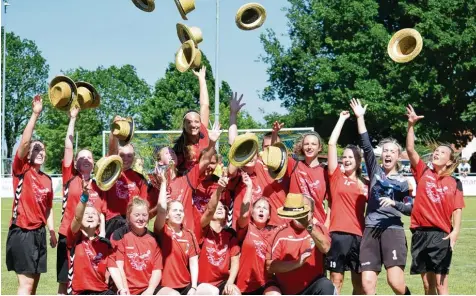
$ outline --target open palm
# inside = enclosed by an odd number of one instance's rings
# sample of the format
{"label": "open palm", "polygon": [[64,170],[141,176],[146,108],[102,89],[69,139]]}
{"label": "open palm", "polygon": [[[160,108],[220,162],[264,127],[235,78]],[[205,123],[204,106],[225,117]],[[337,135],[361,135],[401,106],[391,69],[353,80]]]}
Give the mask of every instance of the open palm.
{"label": "open palm", "polygon": [[209,139],[214,142],[216,142],[219,138],[222,132],[220,128],[220,124],[216,122],[215,122],[213,126],[212,130],[209,131]]}
{"label": "open palm", "polygon": [[417,123],[420,119],[424,118],[424,116],[420,116],[416,114],[416,113],[411,105],[408,105],[406,109],[407,109],[407,114],[406,114],[408,118],[408,123],[413,125]]}
{"label": "open palm", "polygon": [[235,91],[234,95],[233,93],[230,100],[230,113],[232,114],[236,114],[240,111],[242,107],[246,105],[245,103],[241,103],[241,102],[243,98],[243,93],[238,99],[238,95]]}
{"label": "open palm", "polygon": [[357,118],[362,117],[365,113],[368,105],[366,105],[363,107],[359,99],[355,100],[357,99],[353,98],[350,103],[350,105],[354,113]]}

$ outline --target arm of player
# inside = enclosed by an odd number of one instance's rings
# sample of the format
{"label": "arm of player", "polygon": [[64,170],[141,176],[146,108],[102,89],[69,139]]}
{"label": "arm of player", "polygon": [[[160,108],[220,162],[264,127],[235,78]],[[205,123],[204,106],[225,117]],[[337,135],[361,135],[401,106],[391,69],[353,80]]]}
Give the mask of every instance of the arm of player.
{"label": "arm of player", "polygon": [[[238,93],[235,92],[231,97],[230,102],[230,122],[228,136],[228,141],[230,146],[233,144],[235,139],[238,135],[237,119],[238,115],[239,112],[244,105],[246,105],[245,103],[241,103],[242,97],[243,99],[243,93],[238,99]],[[230,163],[228,169],[228,173],[230,177],[234,177],[237,173],[238,169]]]}
{"label": "arm of player", "polygon": [[345,122],[350,116],[350,115],[349,111],[341,111],[339,119],[334,128],[329,140],[328,145],[328,171],[329,175],[332,175],[337,168],[338,166],[337,142],[341,133],[342,128]]}
{"label": "arm of player", "polygon": [[208,225],[213,218],[214,215],[218,205],[218,203],[222,194],[228,183],[228,178],[226,177],[221,177],[218,182],[218,186],[219,185],[211,197],[204,212],[201,217],[200,225],[202,229]]}
{"label": "arm of player", "polygon": [[284,124],[285,123],[280,123],[277,121],[276,120],[273,124],[273,126],[271,138],[271,145],[275,144],[278,141],[279,131],[283,128]]}
{"label": "arm of player", "polygon": [[194,290],[195,293],[198,285],[198,274],[199,270],[198,263],[198,255],[194,256],[189,258],[189,263],[191,278],[191,286]]}
{"label": "arm of player", "polygon": [[407,153],[412,167],[416,167],[419,162],[420,158],[419,155],[415,149],[414,144],[415,139],[414,130],[414,125],[421,119],[425,117],[423,116],[418,116],[411,105],[408,105],[407,110],[408,124],[407,128],[406,147],[406,151]]}
{"label": "arm of player", "polygon": [[157,235],[161,232],[164,227],[166,221],[167,207],[167,180],[165,176],[165,170],[161,170],[159,174],[161,181],[159,194],[157,206],[157,215],[156,219],[154,223],[154,231]]}
{"label": "arm of player", "polygon": [[215,145],[221,134],[220,125],[219,123],[215,122],[213,128],[209,133],[209,145],[207,149],[205,151],[200,159],[199,164],[199,175],[202,176],[206,170],[210,162],[212,157],[214,156],[216,152],[215,149]]}
{"label": "arm of player", "polygon": [[298,260],[282,261],[284,260],[267,260],[266,263],[267,269],[270,274],[277,273],[284,273],[292,271],[301,267],[305,262],[311,255],[311,252],[303,252]]}
{"label": "arm of player", "polygon": [[125,287],[123,283],[124,283],[120,269],[117,267],[108,267],[108,270],[110,274],[112,279],[118,290],[118,294],[121,295],[128,295],[129,293],[127,285]]}
{"label": "arm of player", "polygon": [[32,104],[32,114],[23,132],[17,152],[19,158],[22,159],[29,153],[30,143],[35,126],[36,122],[40,115],[42,110],[42,99],[40,95],[36,95],[33,99]]}
{"label": "arm of player", "polygon": [[208,128],[209,116],[210,111],[209,110],[209,97],[206,80],[206,66],[202,66],[200,70],[197,73],[194,69],[193,71],[194,75],[198,78],[199,82],[200,96],[199,94],[200,111],[201,123],[207,128]]}
{"label": "arm of player", "polygon": [[105,216],[102,212],[100,215],[100,232],[99,236],[104,237],[105,237],[106,233],[105,226]]}
{"label": "arm of player", "polygon": [[453,221],[452,220],[453,229],[449,235],[442,239],[446,240],[450,238],[450,246],[453,251],[455,246],[455,245],[459,237],[459,233],[461,228],[462,216],[462,210],[461,208],[453,211],[452,217]]}
{"label": "arm of player", "polygon": [[[331,245],[331,241],[329,235],[325,234],[319,226],[313,225],[312,231],[310,232],[309,233],[315,244],[315,246],[321,253],[326,254],[327,254],[329,250]],[[305,217],[297,220],[299,223],[306,228],[312,222],[308,220],[308,217]]]}
{"label": "arm of player", "polygon": [[71,223],[71,230],[73,234],[77,233],[80,229],[82,224],[82,221],[89,197],[89,181],[85,181],[83,178],[82,183],[82,194],[80,198],[80,202],[77,204],[74,217]]}
{"label": "arm of player", "polygon": [[63,161],[64,159],[64,164],[66,167],[70,165],[73,159],[74,155],[73,147],[74,139],[74,132],[76,119],[79,112],[79,108],[75,106],[71,109],[69,114],[70,120],[68,126],[66,135],[65,139],[64,156]]}
{"label": "arm of player", "polygon": [[153,295],[156,288],[159,284],[162,276],[162,270],[158,269],[152,271],[151,277],[149,280],[148,288],[141,294],[143,295]]}
{"label": "arm of player", "polygon": [[46,211],[47,217],[47,223],[49,231],[50,237],[50,246],[53,248],[55,248],[57,244],[57,240],[56,235],[54,228],[54,216],[52,208],[47,208],[47,213]]}
{"label": "arm of player", "polygon": [[246,185],[246,189],[241,206],[240,211],[240,215],[237,221],[237,223],[238,227],[242,229],[246,228],[249,222],[250,210],[253,184],[251,179],[247,173],[243,172],[242,175],[242,180],[245,185]]}

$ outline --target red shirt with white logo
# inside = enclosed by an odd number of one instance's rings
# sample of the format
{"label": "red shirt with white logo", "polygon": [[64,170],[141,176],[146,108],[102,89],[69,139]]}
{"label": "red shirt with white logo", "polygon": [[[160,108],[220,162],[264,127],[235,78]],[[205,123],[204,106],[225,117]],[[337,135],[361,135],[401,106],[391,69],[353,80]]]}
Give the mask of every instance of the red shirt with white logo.
{"label": "red shirt with white logo", "polygon": [[271,279],[271,275],[266,270],[266,266],[265,264],[267,251],[271,246],[273,240],[277,232],[285,226],[282,225],[278,227],[269,225],[260,230],[251,221],[245,229],[239,228],[238,231],[238,238],[241,243],[242,241],[240,261],[240,266],[236,281],[237,286],[241,292],[252,292],[262,287]]}
{"label": "red shirt with white logo", "polygon": [[[80,231],[74,234],[71,229],[71,227],[68,227],[66,236],[67,238],[68,258],[72,258],[71,257],[72,248],[74,248],[74,253],[72,286],[73,294],[77,295],[84,291],[93,291],[102,292],[108,290],[108,286],[106,283],[106,279],[107,261],[112,249],[107,240],[97,237],[90,239]],[[72,268],[70,259],[68,259],[70,269]]]}
{"label": "red shirt with white logo", "polygon": [[139,294],[148,288],[149,283],[153,270],[163,270],[163,262],[162,253],[154,233],[147,231],[143,235],[139,236],[132,231],[125,225],[114,232],[111,237],[111,242],[114,249],[114,254],[109,258],[108,267],[117,267],[116,261],[124,261],[124,271],[127,281],[130,293],[133,295]]}
{"label": "red shirt with white logo", "polygon": [[[301,255],[305,252],[311,251],[311,256],[307,258],[303,266],[297,269],[284,273],[276,273],[275,276],[283,294],[291,295],[296,294],[302,291],[307,287],[318,277],[324,274],[324,255],[315,246],[315,244],[309,233],[304,229],[296,229],[291,222],[287,227],[277,233],[270,251],[270,256],[271,260],[290,261],[299,260]],[[328,236],[329,241],[331,240],[326,228],[320,225],[316,225],[313,227]]]}
{"label": "red shirt with white logo", "polygon": [[199,140],[196,144],[192,144],[193,159],[189,160],[185,160],[184,151],[175,151],[177,158],[177,168],[179,172],[183,172],[191,169],[194,165],[199,163],[200,155],[201,151],[206,149],[209,145],[209,137],[207,128],[201,123],[200,126],[200,133]]}
{"label": "red shirt with white logo", "polygon": [[301,193],[309,196],[313,198],[315,202],[314,216],[320,224],[324,224],[326,219],[326,212],[323,203],[327,198],[328,180],[327,171],[320,165],[313,167],[308,166],[304,161],[298,161],[298,164],[291,177],[289,193]]}
{"label": "red shirt with white logo", "polygon": [[21,160],[16,153],[12,167],[13,179],[14,197],[12,208],[12,215],[11,224],[14,224],[24,229],[31,230],[37,229],[47,224],[47,209],[52,208],[53,194],[52,181],[49,176],[40,171],[36,171],[30,164],[26,156]]}
{"label": "red shirt with white logo", "polygon": [[127,205],[134,196],[138,196],[145,200],[147,199],[147,183],[145,179],[142,175],[131,169],[122,172],[120,176],[112,188],[104,193],[107,207],[106,217],[106,221],[120,215],[126,215],[127,209]]}
{"label": "red shirt with white logo", "polygon": [[202,231],[201,251],[199,259],[199,272],[198,283],[208,283],[217,287],[222,282],[228,280],[231,262],[231,258],[240,254],[240,248],[234,230],[230,229],[223,229],[220,233],[216,233],[210,226],[206,226]]}
{"label": "red shirt with white logo", "polygon": [[412,167],[412,171],[417,185],[416,195],[411,216],[411,229],[422,227],[436,227],[447,233],[451,233],[452,223],[452,214],[455,210],[464,208],[465,206],[461,181],[450,176],[440,176],[433,170],[427,167],[421,159],[416,167]]}
{"label": "red shirt with white logo", "polygon": [[191,275],[189,269],[189,260],[190,258],[198,255],[200,251],[198,244],[194,235],[190,230],[183,228],[181,235],[176,234],[168,225],[165,224],[159,235],[164,261],[164,267],[161,285],[165,287],[176,288],[183,288],[191,283]]}
{"label": "red shirt with white logo", "polygon": [[364,221],[365,217],[365,210],[368,194],[368,187],[362,183],[360,183],[349,178],[337,168],[332,175],[329,176],[331,197],[330,199],[331,203],[330,232],[336,231],[354,234],[360,236],[362,236],[365,225]]}
{"label": "red shirt with white logo", "polygon": [[[67,168],[64,163],[62,165],[63,194],[62,211],[62,216],[59,233],[66,236],[67,233],[75,214],[75,210],[82,194],[82,179],[76,170],[73,165],[73,160]],[[95,181],[91,181],[91,188],[89,191],[89,196],[88,205],[94,206],[98,211],[99,213],[106,214],[106,203],[101,196],[103,193],[97,185]]]}

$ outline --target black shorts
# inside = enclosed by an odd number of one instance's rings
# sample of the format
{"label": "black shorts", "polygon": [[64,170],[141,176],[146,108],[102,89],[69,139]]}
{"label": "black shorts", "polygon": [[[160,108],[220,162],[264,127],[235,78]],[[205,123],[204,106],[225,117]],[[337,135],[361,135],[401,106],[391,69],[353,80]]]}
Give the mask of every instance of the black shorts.
{"label": "black shorts", "polygon": [[[95,291],[85,290],[87,291],[82,291],[78,294],[81,295],[116,295],[116,293],[115,293],[111,290],[102,291],[98,292],[99,291]],[[156,294],[155,292],[154,295]]]}
{"label": "black shorts", "polygon": [[360,245],[362,237],[357,235],[343,232],[331,232],[331,246],[329,251],[326,255],[326,269],[333,272],[343,273],[350,270],[356,272],[360,272],[360,260],[359,262]]}
{"label": "black shorts", "polygon": [[47,272],[47,256],[46,233],[45,226],[34,230],[27,230],[14,225],[12,225],[9,229],[6,246],[6,262],[8,271],[14,271],[18,274],[38,274]]}
{"label": "black shorts", "polygon": [[404,229],[386,228],[365,228],[361,243],[359,260],[361,264],[361,271],[371,271],[380,272],[383,263],[386,269],[396,266],[400,266],[403,270],[405,268],[407,255],[407,244]]}
{"label": "black shorts", "polygon": [[452,256],[452,251],[450,245],[450,240],[442,240],[448,234],[439,229],[431,228],[424,229],[420,228],[418,229],[412,229],[412,240],[411,251],[412,257],[411,274],[420,274],[428,272],[433,272],[437,274],[448,274],[449,272]]}
{"label": "black shorts", "polygon": [[67,253],[67,245],[66,236],[59,234],[58,242],[57,247],[57,258],[56,262],[57,282],[60,283],[68,283],[68,267],[69,259]]}
{"label": "black shorts", "polygon": [[[187,295],[190,290],[192,287],[191,282],[190,284],[182,288],[168,288],[173,289],[178,292],[182,295]],[[165,286],[158,285],[154,292],[154,295],[158,293],[161,289],[165,287]]]}
{"label": "black shorts", "polygon": [[[219,295],[223,295],[223,291],[225,287],[227,282],[225,281],[220,282],[218,285],[215,285],[216,289],[217,287],[219,291]],[[198,285],[202,284],[203,283],[198,283]]]}
{"label": "black shorts", "polygon": [[126,221],[125,216],[123,216],[119,215],[119,216],[114,217],[109,220],[106,221],[105,224],[106,237],[104,238],[110,239],[113,232],[126,224]]}
{"label": "black shorts", "polygon": [[242,292],[242,295],[264,295],[265,290],[269,288],[270,287],[274,286],[278,288],[279,288],[278,283],[273,280],[269,280],[271,281],[267,281],[266,284],[259,288],[253,291],[249,292]]}
{"label": "black shorts", "polygon": [[298,295],[337,295],[337,292],[334,285],[333,284],[329,279],[324,276],[319,276],[321,277],[316,278],[313,282],[302,291],[299,293],[296,294]]}

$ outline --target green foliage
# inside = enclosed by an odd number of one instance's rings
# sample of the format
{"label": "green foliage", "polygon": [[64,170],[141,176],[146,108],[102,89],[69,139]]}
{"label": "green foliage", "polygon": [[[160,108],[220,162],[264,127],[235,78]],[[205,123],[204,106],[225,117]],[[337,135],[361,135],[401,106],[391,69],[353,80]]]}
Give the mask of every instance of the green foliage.
{"label": "green foliage", "polygon": [[[266,53],[261,59],[268,64],[269,84],[262,95],[265,100],[283,99],[283,105],[292,113],[283,118],[296,126],[312,126],[325,137],[329,136],[341,110],[349,110],[349,100],[353,97],[359,98],[369,105],[366,118],[370,133],[378,139],[392,135],[402,143],[406,134],[405,106],[411,103],[419,114],[425,115],[417,131],[419,135],[451,142],[461,139],[466,140],[468,136],[461,131],[475,131],[476,115],[476,59],[473,54],[476,41],[476,2],[461,0],[398,1],[356,0],[352,1],[290,0],[290,6],[287,10],[291,46],[287,49],[280,43],[275,33],[271,30],[260,36]],[[387,44],[393,34],[402,28],[416,28],[421,34],[424,41],[423,50],[415,60],[405,64],[396,64],[387,56]],[[343,133],[343,142],[357,142],[355,121],[351,128],[345,127]],[[271,114],[268,119],[272,120],[277,117]]]}
{"label": "green foliage", "polygon": [[[33,41],[26,39],[22,39],[13,33],[6,33],[6,40],[7,47],[6,66],[5,127],[5,135],[7,143],[8,156],[13,157],[12,152],[17,137],[20,136],[26,124],[32,113],[31,106],[34,95],[45,92],[49,68],[39,49]],[[3,42],[1,52],[3,58]],[[2,28],[2,38],[3,36],[3,26]]]}

